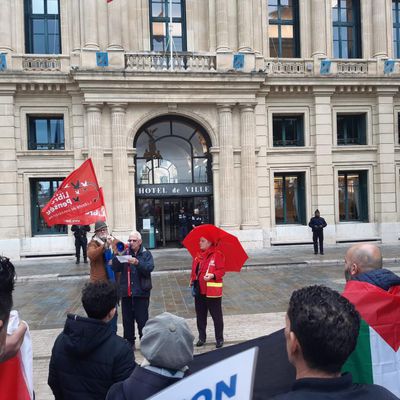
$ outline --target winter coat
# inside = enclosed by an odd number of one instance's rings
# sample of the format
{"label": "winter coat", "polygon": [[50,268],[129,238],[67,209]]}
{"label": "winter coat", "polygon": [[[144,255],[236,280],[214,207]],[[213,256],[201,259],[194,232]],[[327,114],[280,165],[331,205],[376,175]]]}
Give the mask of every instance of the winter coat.
{"label": "winter coat", "polygon": [[74,237],[79,240],[82,239],[86,239],[87,232],[91,231],[90,230],[90,226],[88,225],[72,225],[71,227],[71,231],[74,232]]}
{"label": "winter coat", "polygon": [[312,217],[310,220],[309,224],[308,224],[311,229],[312,227],[312,231],[315,232],[319,232],[323,230],[327,225],[326,221],[321,217]]}
{"label": "winter coat", "polygon": [[[87,255],[90,261],[90,280],[94,282],[101,281],[107,281],[108,279],[107,273],[105,267],[105,260],[104,256],[105,246],[93,238],[89,243],[87,249]],[[113,239],[112,245],[115,253],[116,251],[116,245],[119,241],[117,239]]]}
{"label": "winter coat", "polygon": [[125,340],[113,333],[111,324],[90,318],[85,318],[76,315],[68,314],[63,332],[59,335],[54,344],[50,361],[48,383],[52,390],[56,400],[104,400],[109,389],[113,384],[129,377],[135,367],[134,356],[132,348]]}
{"label": "winter coat", "polygon": [[139,262],[136,266],[132,264],[119,262],[116,256],[114,257],[112,267],[115,272],[120,273],[119,283],[120,297],[128,297],[128,274],[130,274],[130,281],[131,295],[134,297],[149,297],[151,289],[152,289],[151,274],[154,268],[154,261],[151,252],[142,246],[141,246],[139,250],[135,255],[131,248],[129,252],[130,255],[138,259]]}
{"label": "winter coat", "polygon": [[[192,265],[191,280],[190,285],[195,284],[195,281],[198,281],[199,289],[201,294],[211,298],[214,297],[222,297],[222,293],[223,277],[225,273],[224,268],[225,261],[223,254],[217,250],[212,246],[207,250],[198,254],[194,259]],[[208,282],[203,279],[207,271],[215,275],[215,278]]]}
{"label": "winter coat", "polygon": [[108,393],[106,400],[142,400],[147,399],[151,396],[159,392],[165,388],[181,380],[180,379],[161,375],[154,372],[138,366],[135,369],[129,378],[112,386]]}
{"label": "winter coat", "polygon": [[362,273],[351,278],[354,280],[366,282],[387,291],[393,286],[400,285],[400,277],[395,274],[391,271],[384,268],[381,268]]}

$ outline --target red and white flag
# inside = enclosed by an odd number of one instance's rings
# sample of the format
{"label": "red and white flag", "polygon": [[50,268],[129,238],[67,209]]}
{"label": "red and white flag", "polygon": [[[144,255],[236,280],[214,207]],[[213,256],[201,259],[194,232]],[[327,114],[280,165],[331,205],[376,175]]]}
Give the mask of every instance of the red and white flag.
{"label": "red and white flag", "polygon": [[42,215],[47,225],[52,226],[58,224],[70,225],[75,224],[87,225],[99,220],[106,220],[105,205],[102,190],[98,184],[93,165],[91,159],[87,159],[79,168],[75,170],[66,178],[50,200],[41,210]]}

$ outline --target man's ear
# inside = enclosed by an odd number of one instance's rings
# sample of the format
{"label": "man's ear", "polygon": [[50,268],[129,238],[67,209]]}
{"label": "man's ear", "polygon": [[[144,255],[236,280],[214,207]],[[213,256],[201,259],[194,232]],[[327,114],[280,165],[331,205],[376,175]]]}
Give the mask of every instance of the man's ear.
{"label": "man's ear", "polygon": [[290,331],[288,339],[288,344],[287,349],[290,354],[289,355],[290,358],[297,355],[300,349],[300,345],[298,340],[294,332],[292,331]]}
{"label": "man's ear", "polygon": [[357,264],[353,263],[352,263],[350,268],[350,272],[351,276],[355,276],[359,274],[361,271]]}
{"label": "man's ear", "polygon": [[107,315],[107,317],[106,317],[108,321],[112,320],[116,312],[116,307],[115,307],[111,309]]}

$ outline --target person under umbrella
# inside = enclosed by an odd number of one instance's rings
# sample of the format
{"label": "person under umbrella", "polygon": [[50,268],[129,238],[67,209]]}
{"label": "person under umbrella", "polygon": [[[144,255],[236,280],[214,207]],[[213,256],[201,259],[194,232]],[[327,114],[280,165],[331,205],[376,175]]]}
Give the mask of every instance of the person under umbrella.
{"label": "person under umbrella", "polygon": [[197,347],[203,346],[206,342],[206,334],[207,318],[208,312],[210,312],[214,325],[216,344],[216,348],[221,348],[224,342],[223,331],[222,296],[224,270],[225,258],[221,251],[219,251],[212,240],[212,237],[205,234],[199,240],[199,244],[200,250],[193,259],[190,284],[194,298],[197,324],[197,328],[199,333],[199,338],[196,344]]}

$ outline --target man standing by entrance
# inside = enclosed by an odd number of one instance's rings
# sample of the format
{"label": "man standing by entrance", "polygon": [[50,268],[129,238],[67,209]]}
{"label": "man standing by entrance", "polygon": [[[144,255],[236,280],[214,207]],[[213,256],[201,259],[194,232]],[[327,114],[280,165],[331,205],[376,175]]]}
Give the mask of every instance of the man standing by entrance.
{"label": "man standing by entrance", "polygon": [[142,336],[142,331],[148,319],[148,314],[150,294],[152,288],[151,273],[154,268],[154,262],[151,252],[142,246],[142,242],[141,233],[134,231],[130,233],[128,241],[129,247],[129,255],[131,256],[127,262],[120,262],[117,257],[113,257],[113,271],[120,274],[119,285],[121,300],[124,334],[124,338],[135,348],[135,321],[136,321],[140,339]]}
{"label": "man standing by entrance", "polygon": [[189,221],[189,215],[185,212],[185,208],[181,206],[180,212],[178,216],[179,237],[180,245],[183,247],[182,242],[188,233],[189,231],[188,227]]}
{"label": "man standing by entrance", "polygon": [[74,234],[75,239],[76,259],[76,264],[80,264],[80,249],[82,248],[84,263],[87,263],[87,234],[90,230],[90,226],[88,225],[72,225],[71,230]]}
{"label": "man standing by entrance", "polygon": [[194,213],[191,218],[191,223],[192,229],[193,229],[198,226],[203,224],[204,222],[204,220],[202,216],[200,215],[199,210],[200,209],[196,208],[194,209]]}
{"label": "man standing by entrance", "polygon": [[320,217],[320,213],[318,209],[316,209],[313,217],[308,224],[310,228],[312,228],[313,235],[314,253],[314,254],[318,254],[318,242],[319,240],[319,244],[320,254],[323,255],[324,254],[323,247],[323,230],[327,225],[326,220],[325,222],[324,218]]}

